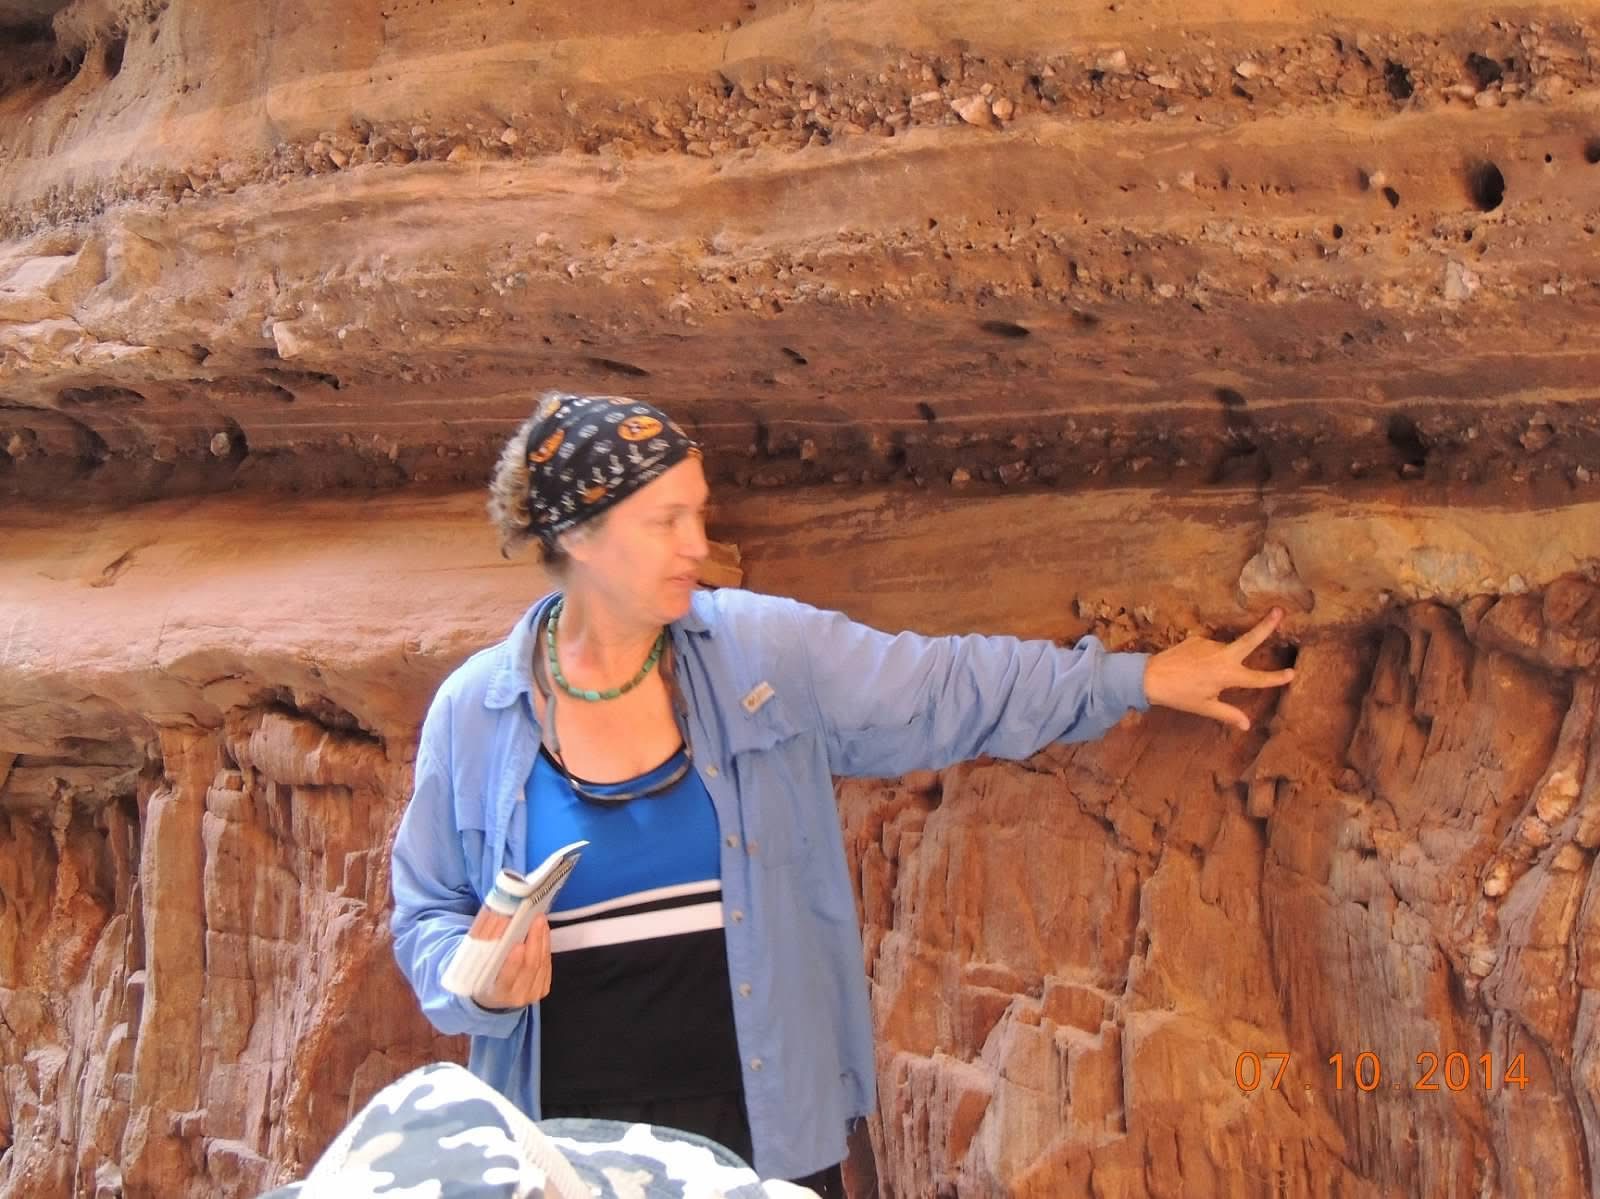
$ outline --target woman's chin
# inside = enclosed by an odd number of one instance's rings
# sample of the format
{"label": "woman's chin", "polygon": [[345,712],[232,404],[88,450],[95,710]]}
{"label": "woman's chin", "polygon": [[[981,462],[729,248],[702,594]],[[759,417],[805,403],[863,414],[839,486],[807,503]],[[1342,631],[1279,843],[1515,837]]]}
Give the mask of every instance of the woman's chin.
{"label": "woman's chin", "polygon": [[694,589],[694,582],[680,583],[675,581],[669,583],[662,594],[663,623],[671,623],[687,615],[691,607],[691,599]]}

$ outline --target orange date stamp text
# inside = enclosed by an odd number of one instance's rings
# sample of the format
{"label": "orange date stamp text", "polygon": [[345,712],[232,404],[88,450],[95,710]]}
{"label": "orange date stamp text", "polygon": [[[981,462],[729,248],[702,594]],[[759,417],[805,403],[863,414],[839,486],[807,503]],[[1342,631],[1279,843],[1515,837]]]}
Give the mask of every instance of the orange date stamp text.
{"label": "orange date stamp text", "polygon": [[[1460,1050],[1442,1054],[1426,1051],[1416,1055],[1414,1067],[1387,1069],[1379,1054],[1365,1050],[1352,1056],[1341,1053],[1332,1054],[1315,1070],[1319,1081],[1337,1091],[1352,1089],[1367,1093],[1382,1089],[1423,1092],[1510,1089],[1525,1090],[1529,1081],[1523,1052],[1498,1061],[1489,1052],[1474,1059]],[[1237,1056],[1234,1079],[1242,1092],[1250,1093],[1260,1089],[1277,1090],[1286,1082],[1299,1081],[1308,1091],[1313,1087],[1300,1068],[1292,1067],[1290,1052],[1245,1052]]]}

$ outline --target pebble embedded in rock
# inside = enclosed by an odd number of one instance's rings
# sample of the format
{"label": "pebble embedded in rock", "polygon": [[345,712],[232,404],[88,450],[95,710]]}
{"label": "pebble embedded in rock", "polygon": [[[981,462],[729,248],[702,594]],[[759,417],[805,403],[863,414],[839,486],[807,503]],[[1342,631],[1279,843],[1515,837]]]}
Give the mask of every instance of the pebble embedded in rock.
{"label": "pebble embedded in rock", "polygon": [[1549,845],[1553,839],[1550,830],[1546,824],[1536,816],[1530,815],[1521,822],[1518,834],[1521,840],[1527,845],[1533,848],[1542,848]]}
{"label": "pebble embedded in rock", "polygon": [[271,331],[278,357],[285,359],[293,359],[303,352],[304,342],[288,322],[280,321],[272,324]]}
{"label": "pebble embedded in rock", "polygon": [[1503,896],[1510,887],[1511,869],[1509,863],[1502,860],[1495,863],[1491,868],[1486,876],[1482,885],[1482,891],[1484,895],[1493,898]]}
{"label": "pebble embedded in rock", "polygon": [[979,127],[990,127],[994,121],[993,113],[987,101],[982,96],[970,95],[950,101],[951,107],[964,122]]}
{"label": "pebble embedded in rock", "polygon": [[1480,283],[1478,275],[1460,262],[1452,261],[1447,264],[1443,291],[1446,301],[1459,302],[1469,299],[1478,288]]}
{"label": "pebble embedded in rock", "polygon": [[1530,421],[1528,426],[1518,439],[1523,448],[1531,453],[1535,453],[1548,447],[1555,438],[1555,429],[1542,414],[1536,414]]}
{"label": "pebble embedded in rock", "polygon": [[1117,74],[1126,74],[1129,70],[1128,56],[1123,49],[1117,49],[1097,59],[1095,68],[1103,72]]}
{"label": "pebble embedded in rock", "polygon": [[1315,606],[1314,592],[1298,576],[1289,549],[1280,541],[1268,539],[1262,548],[1245,566],[1238,579],[1237,589],[1241,607],[1252,608],[1269,599],[1282,599],[1304,611],[1312,611]]}
{"label": "pebble embedded in rock", "polygon": [[1581,869],[1587,859],[1587,855],[1582,847],[1576,844],[1569,843],[1562,846],[1553,857],[1550,864],[1552,870],[1564,873],[1571,873]]}
{"label": "pebble embedded in rock", "polygon": [[1557,770],[1551,776],[1536,796],[1535,809],[1537,816],[1548,825],[1554,826],[1568,814],[1580,793],[1580,783],[1571,771]]}

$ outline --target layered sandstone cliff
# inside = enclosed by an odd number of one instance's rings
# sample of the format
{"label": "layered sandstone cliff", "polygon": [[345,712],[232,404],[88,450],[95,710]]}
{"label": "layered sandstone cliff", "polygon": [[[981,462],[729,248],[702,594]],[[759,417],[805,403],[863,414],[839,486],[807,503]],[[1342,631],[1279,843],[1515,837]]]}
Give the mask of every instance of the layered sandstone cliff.
{"label": "layered sandstone cliff", "polygon": [[499,442],[544,385],[629,392],[667,405],[705,441],[718,489],[714,533],[740,545],[746,581],[892,627],[998,631],[1156,648],[1196,631],[1233,632],[1274,601],[1293,614],[1269,653],[1299,676],[1243,736],[1163,712],[1129,720],[1102,743],[839,791],[843,834],[857,873],[880,1038],[879,1187],[893,1195],[1582,1195],[1600,1143],[1591,860],[1600,839],[1600,405],[1596,405],[1600,146],[1594,6],[1239,4],[768,3],[227,5],[214,0],[0,1],[0,1105],[0,1194],[251,1195],[306,1165],[364,1097],[415,1063],[463,1052],[424,1024],[388,958],[385,860],[430,689],[465,654],[499,636],[542,585],[532,567],[498,558],[476,493]]}

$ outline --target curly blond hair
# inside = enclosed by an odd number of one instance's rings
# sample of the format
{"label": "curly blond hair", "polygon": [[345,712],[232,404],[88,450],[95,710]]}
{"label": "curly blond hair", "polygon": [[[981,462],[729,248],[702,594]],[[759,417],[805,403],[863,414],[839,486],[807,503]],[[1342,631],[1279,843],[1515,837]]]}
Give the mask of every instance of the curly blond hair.
{"label": "curly blond hair", "polygon": [[[497,532],[502,556],[508,558],[531,541],[538,543],[542,565],[559,574],[571,560],[559,543],[552,544],[541,539],[534,530],[529,498],[528,441],[539,418],[539,411],[549,399],[571,400],[580,397],[555,390],[548,390],[537,396],[533,413],[523,421],[504,446],[492,473],[486,507],[492,524]],[[608,515],[604,513],[590,521],[585,531],[598,531]]]}

